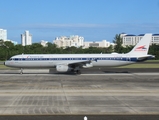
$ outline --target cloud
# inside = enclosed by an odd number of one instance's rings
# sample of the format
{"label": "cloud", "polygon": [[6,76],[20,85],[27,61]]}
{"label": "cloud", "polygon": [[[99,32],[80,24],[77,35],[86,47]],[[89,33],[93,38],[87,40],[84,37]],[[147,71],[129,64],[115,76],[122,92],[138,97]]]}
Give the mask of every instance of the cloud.
{"label": "cloud", "polygon": [[45,24],[36,24],[24,25],[23,27],[33,28],[38,29],[43,28],[47,29],[58,28],[96,28],[105,27],[101,24],[47,24],[43,23]]}
{"label": "cloud", "polygon": [[135,29],[133,28],[137,29],[136,28],[142,29],[149,28],[153,29],[154,27],[154,29],[159,28],[159,26],[158,28],[159,24],[157,23],[123,23],[107,24],[49,24],[43,23],[45,24],[41,23],[43,24],[36,24],[22,25],[21,28],[34,29],[62,29],[60,28],[65,29],[87,29],[91,28],[91,29],[95,28],[100,29],[113,29],[122,28]]}

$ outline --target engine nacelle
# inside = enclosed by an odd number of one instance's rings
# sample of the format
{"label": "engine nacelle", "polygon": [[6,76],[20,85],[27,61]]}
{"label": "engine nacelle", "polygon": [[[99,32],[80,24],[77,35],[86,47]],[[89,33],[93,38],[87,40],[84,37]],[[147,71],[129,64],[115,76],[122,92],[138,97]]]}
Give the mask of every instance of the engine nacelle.
{"label": "engine nacelle", "polygon": [[91,63],[87,63],[81,67],[86,68],[94,67],[93,66],[93,64]]}
{"label": "engine nacelle", "polygon": [[71,70],[71,68],[69,66],[65,65],[57,65],[56,68],[57,71],[60,72],[67,72]]}

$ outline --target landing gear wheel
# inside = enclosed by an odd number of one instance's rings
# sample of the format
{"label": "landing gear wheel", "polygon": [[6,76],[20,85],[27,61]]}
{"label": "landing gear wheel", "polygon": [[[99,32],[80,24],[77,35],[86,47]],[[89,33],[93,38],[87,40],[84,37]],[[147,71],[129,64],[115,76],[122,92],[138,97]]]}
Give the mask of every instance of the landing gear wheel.
{"label": "landing gear wheel", "polygon": [[23,69],[21,68],[20,74],[22,75],[23,73]]}
{"label": "landing gear wheel", "polygon": [[81,72],[82,71],[78,70],[77,69],[76,74],[81,74]]}

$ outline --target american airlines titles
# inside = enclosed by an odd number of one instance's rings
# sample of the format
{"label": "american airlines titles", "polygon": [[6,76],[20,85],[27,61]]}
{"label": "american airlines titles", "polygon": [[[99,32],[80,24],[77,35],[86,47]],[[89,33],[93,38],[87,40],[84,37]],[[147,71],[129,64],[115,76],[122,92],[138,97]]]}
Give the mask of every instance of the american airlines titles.
{"label": "american airlines titles", "polygon": [[43,58],[43,56],[27,56],[27,58]]}

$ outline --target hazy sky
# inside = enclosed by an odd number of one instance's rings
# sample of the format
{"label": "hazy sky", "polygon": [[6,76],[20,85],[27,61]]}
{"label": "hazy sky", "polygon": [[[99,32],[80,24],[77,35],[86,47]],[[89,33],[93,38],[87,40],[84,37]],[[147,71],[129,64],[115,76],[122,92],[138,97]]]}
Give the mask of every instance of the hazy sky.
{"label": "hazy sky", "polygon": [[159,0],[0,0],[0,29],[7,29],[8,35],[8,39],[16,41],[20,44],[21,40],[20,34],[24,33],[25,30],[29,30],[33,37],[33,42],[40,42],[41,40],[45,40],[51,42],[53,41],[55,37],[62,36],[79,35],[84,37],[86,41],[100,41],[105,39],[111,42],[114,38],[115,34],[119,34],[123,32],[130,34],[136,34],[136,35],[144,33],[159,33]]}

